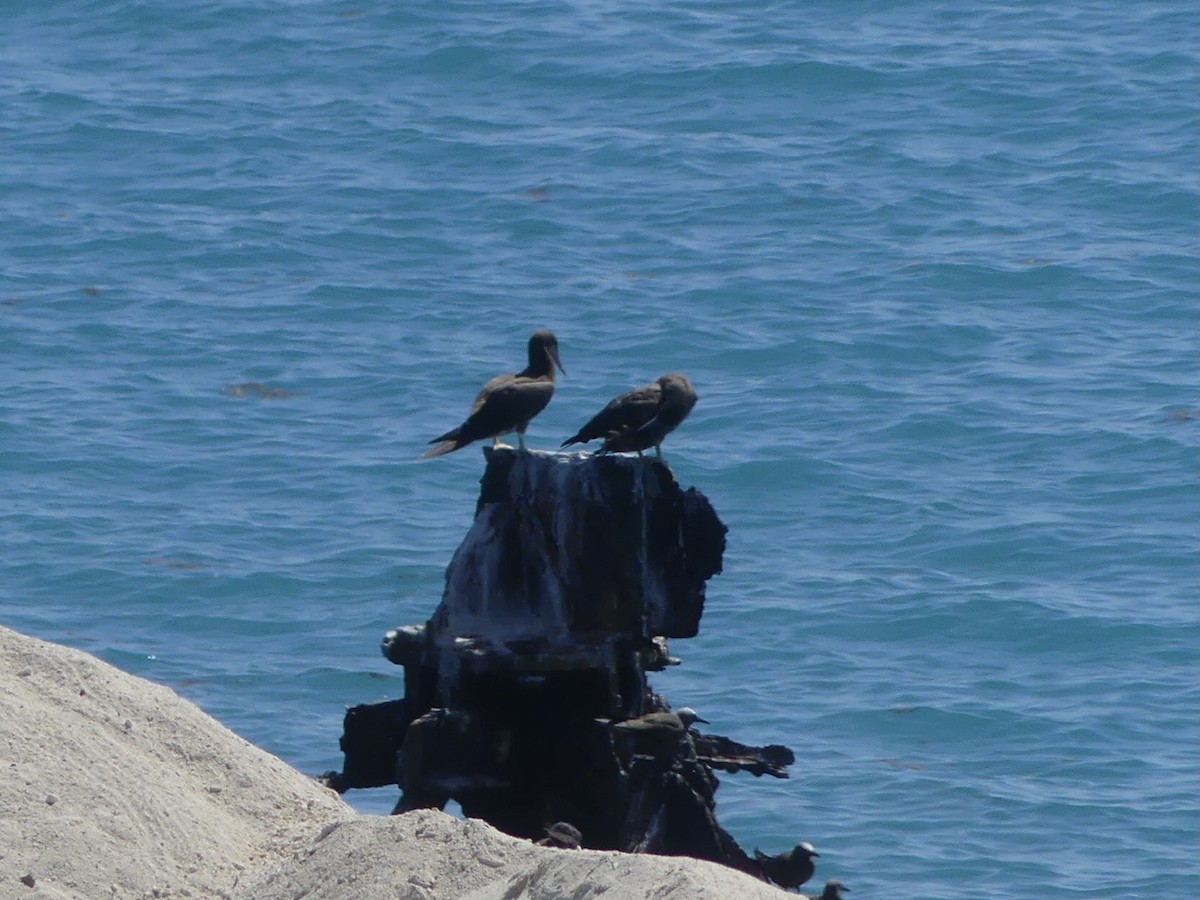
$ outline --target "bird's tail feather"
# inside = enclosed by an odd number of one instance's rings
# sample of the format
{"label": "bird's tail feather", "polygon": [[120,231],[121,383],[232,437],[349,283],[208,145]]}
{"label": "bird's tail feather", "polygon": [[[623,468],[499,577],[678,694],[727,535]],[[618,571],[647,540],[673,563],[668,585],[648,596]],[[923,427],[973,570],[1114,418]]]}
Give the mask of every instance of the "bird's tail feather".
{"label": "bird's tail feather", "polygon": [[460,426],[428,442],[436,445],[421,455],[420,459],[427,459],[443,455],[458,449],[466,443],[459,440],[462,430]]}
{"label": "bird's tail feather", "polygon": [[420,458],[422,460],[433,458],[452,452],[458,449],[462,446],[455,440],[445,440],[423,453]]}

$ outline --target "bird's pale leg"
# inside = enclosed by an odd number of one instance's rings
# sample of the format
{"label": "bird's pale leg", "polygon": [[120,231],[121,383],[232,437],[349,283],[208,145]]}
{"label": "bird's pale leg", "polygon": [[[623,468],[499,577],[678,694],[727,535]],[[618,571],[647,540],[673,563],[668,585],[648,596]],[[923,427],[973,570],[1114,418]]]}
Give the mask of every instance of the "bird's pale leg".
{"label": "bird's pale leg", "polygon": [[524,434],[523,432],[518,432],[519,449],[523,452],[527,451]]}

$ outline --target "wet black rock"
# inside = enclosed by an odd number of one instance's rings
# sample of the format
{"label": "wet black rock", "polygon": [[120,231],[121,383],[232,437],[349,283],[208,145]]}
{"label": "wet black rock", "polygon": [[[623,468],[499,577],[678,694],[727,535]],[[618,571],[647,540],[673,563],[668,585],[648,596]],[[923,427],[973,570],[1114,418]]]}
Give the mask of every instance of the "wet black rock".
{"label": "wet black rock", "polygon": [[542,840],[557,823],[570,823],[585,847],[694,856],[724,863],[762,877],[762,870],[715,821],[716,769],[783,776],[794,757],[786,747],[757,748],[690,730],[691,719],[647,755],[625,739],[644,730],[631,723],[649,714],[670,714],[670,707],[648,684],[647,673],[679,662],[669,654],[667,639],[694,637],[701,623],[707,580],[721,571],[726,529],[702,493],[680,488],[667,464],[657,460],[607,455],[529,453],[488,449],[475,520],[447,568],[445,591],[429,622],[389,631],[382,648],[386,658],[405,668],[404,700],[351,708],[342,740],[345,769],[326,778],[337,789],[398,784],[402,792],[396,811],[458,803],[465,814],[529,840]]}

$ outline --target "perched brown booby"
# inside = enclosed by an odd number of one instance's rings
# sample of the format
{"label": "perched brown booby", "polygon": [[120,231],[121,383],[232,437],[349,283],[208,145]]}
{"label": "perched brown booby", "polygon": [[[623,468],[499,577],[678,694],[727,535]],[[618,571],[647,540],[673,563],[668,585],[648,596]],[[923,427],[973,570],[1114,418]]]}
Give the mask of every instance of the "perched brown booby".
{"label": "perched brown booby", "polygon": [[689,380],[683,374],[669,373],[648,384],[621,395],[610,402],[572,437],[563,442],[563,447],[576,443],[585,443],[598,438],[605,439],[600,452],[624,452],[635,451],[639,454],[653,446],[657,456],[661,457],[661,444],[665,437],[687,417],[697,400],[697,395]]}
{"label": "perched brown booby", "polygon": [[802,841],[792,849],[774,856],[768,856],[756,848],[753,854],[764,876],[772,882],[786,889],[796,888],[811,878],[815,870],[812,858],[819,856],[812,844]]}
{"label": "perched brown booby", "polygon": [[524,434],[529,423],[548,403],[554,393],[555,367],[566,374],[559,359],[557,338],[548,330],[542,329],[532,333],[528,343],[528,366],[520,372],[502,374],[488,381],[476,396],[467,419],[459,426],[429,442],[435,446],[422,455],[422,459],[439,456],[459,449],[477,440],[491,437],[497,446],[501,435],[516,431],[521,451],[526,450]]}
{"label": "perched brown booby", "polygon": [[708,722],[689,707],[682,707],[676,712],[655,712],[611,725],[613,731],[630,739],[635,752],[660,759],[673,756],[694,722]]}
{"label": "perched brown booby", "polygon": [[832,879],[827,881],[822,892],[819,896],[815,895],[811,897],[801,894],[806,900],[845,900],[842,896],[842,892],[850,892],[849,888],[843,885],[837,879]]}

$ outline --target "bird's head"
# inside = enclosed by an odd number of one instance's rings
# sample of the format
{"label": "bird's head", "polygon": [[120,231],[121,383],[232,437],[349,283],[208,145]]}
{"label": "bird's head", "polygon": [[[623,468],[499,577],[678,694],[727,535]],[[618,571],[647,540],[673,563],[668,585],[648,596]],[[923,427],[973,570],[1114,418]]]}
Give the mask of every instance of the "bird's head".
{"label": "bird's head", "polygon": [[549,329],[539,329],[531,335],[528,346],[529,358],[531,365],[544,359],[548,361],[552,366],[556,366],[562,374],[567,375],[559,357],[557,337]]}
{"label": "bird's head", "polygon": [[819,857],[820,855],[811,843],[807,842],[799,842],[793,850],[793,854],[811,857]]}

